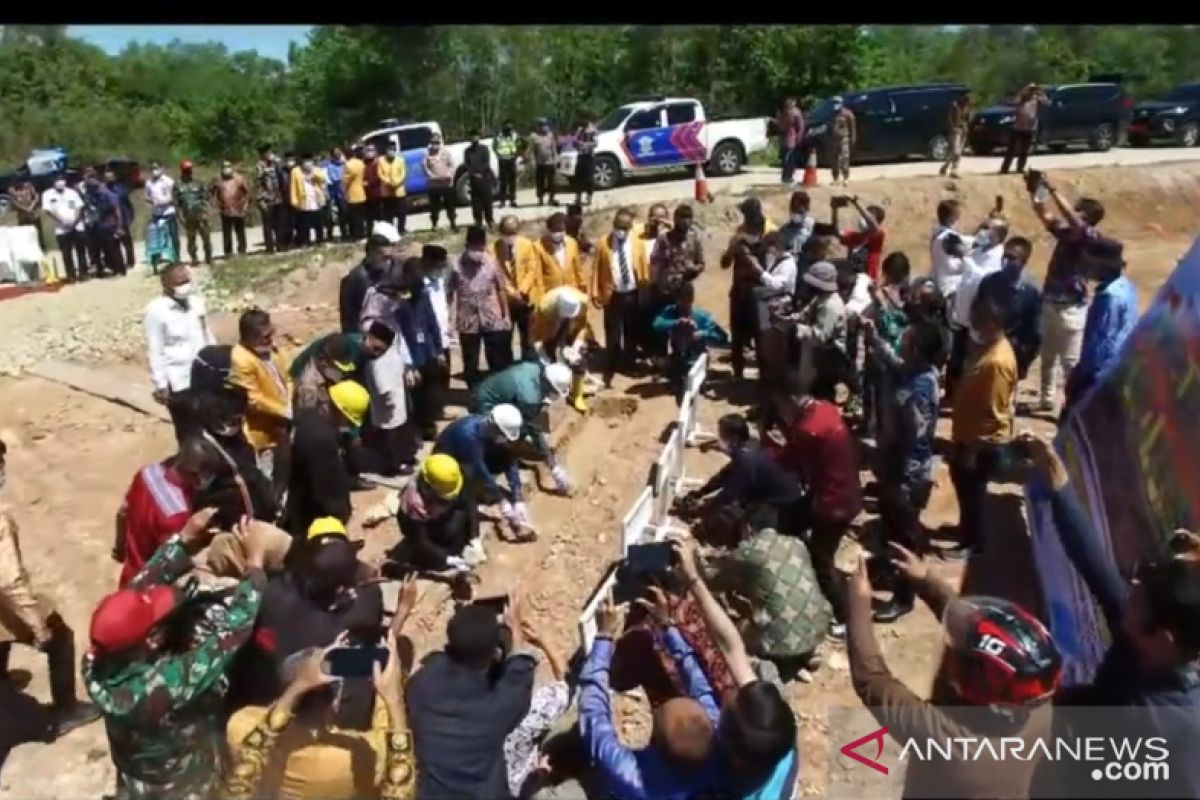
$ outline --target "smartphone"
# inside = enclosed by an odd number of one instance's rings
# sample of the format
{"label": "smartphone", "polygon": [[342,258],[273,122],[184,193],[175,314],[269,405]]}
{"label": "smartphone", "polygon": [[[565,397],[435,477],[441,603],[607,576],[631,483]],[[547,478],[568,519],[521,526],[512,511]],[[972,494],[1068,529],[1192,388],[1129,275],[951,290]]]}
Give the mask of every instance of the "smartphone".
{"label": "smartphone", "polygon": [[674,549],[668,542],[651,543],[631,545],[619,566],[614,591],[614,601],[618,605],[632,601],[644,596],[651,582],[666,580],[676,556]]}
{"label": "smartphone", "polygon": [[381,669],[386,667],[389,656],[387,649],[374,646],[366,647],[342,647],[331,650],[327,653],[324,665],[325,672],[332,676],[342,678],[368,678],[373,676],[374,665],[378,663]]}
{"label": "smartphone", "polygon": [[508,607],[510,602],[510,596],[506,593],[505,594],[495,595],[476,598],[471,601],[470,605],[492,609],[498,615],[503,614]]}

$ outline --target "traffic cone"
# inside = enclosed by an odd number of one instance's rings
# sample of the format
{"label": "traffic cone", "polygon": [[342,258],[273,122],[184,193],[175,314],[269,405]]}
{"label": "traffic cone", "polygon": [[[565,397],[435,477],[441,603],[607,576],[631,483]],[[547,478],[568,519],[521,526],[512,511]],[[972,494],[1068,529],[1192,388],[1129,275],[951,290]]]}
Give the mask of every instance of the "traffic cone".
{"label": "traffic cone", "polygon": [[818,185],[817,160],[815,149],[810,149],[808,158],[803,175],[803,186],[808,187],[814,187]]}
{"label": "traffic cone", "polygon": [[708,188],[706,178],[702,164],[697,163],[695,170],[694,197],[695,201],[699,203],[711,203],[713,200],[713,196]]}

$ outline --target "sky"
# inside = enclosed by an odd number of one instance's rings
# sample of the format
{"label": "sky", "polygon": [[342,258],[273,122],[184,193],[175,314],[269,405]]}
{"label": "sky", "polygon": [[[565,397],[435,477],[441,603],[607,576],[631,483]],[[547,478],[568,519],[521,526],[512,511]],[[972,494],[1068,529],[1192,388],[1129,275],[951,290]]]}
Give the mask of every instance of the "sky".
{"label": "sky", "polygon": [[73,25],[68,27],[68,35],[95,44],[111,54],[119,53],[128,43],[134,42],[164,45],[175,39],[188,43],[202,43],[212,41],[223,43],[230,51],[255,50],[261,55],[286,62],[290,42],[303,43],[312,27],[307,25]]}

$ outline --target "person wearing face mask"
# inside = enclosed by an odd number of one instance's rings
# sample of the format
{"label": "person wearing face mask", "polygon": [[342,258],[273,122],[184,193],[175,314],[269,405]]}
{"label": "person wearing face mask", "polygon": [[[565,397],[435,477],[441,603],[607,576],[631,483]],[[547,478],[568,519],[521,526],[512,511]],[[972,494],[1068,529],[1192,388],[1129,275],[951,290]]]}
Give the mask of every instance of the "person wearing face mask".
{"label": "person wearing face mask", "polygon": [[437,323],[438,335],[443,347],[442,356],[446,366],[445,370],[440,370],[436,378],[443,396],[449,386],[450,372],[450,346],[457,341],[456,332],[450,322],[450,309],[447,291],[450,270],[448,253],[445,248],[439,245],[426,244],[421,249],[421,267],[427,292]]}
{"label": "person wearing face mask", "polygon": [[995,213],[984,221],[969,248],[962,239],[958,237],[960,257],[954,256],[961,270],[955,277],[953,285],[954,291],[947,296],[950,308],[951,352],[946,371],[946,391],[948,397],[952,397],[962,371],[970,341],[970,310],[983,279],[1001,268],[1004,243],[1008,235],[1007,221]]}
{"label": "person wearing face mask", "polygon": [[373,145],[367,144],[364,149],[364,174],[363,178],[366,203],[367,224],[372,225],[385,219],[384,196],[384,187],[380,172],[383,161],[378,156],[377,148]]}
{"label": "person wearing face mask", "polygon": [[363,160],[363,148],[356,144],[351,151],[351,156],[345,163],[341,178],[349,236],[354,241],[359,241],[366,235],[367,199],[364,183],[365,164]]}
{"label": "person wearing face mask", "polygon": [[550,206],[557,206],[556,193],[556,173],[559,150],[557,137],[548,120],[542,119],[537,122],[537,130],[530,138],[531,159],[535,165],[536,192],[539,206],[544,205],[548,196]]}
{"label": "person wearing face mask", "polygon": [[192,363],[201,348],[215,343],[207,318],[207,308],[203,297],[192,293],[193,287],[190,271],[185,265],[177,264],[170,267],[161,274],[162,295],[147,304],[143,324],[154,399],[168,408],[178,441],[182,440],[187,421],[180,405],[175,400],[189,389]]}
{"label": "person wearing face mask", "polygon": [[380,183],[381,219],[392,223],[402,235],[408,232],[406,226],[408,209],[406,191],[407,170],[404,158],[398,156],[398,144],[393,140],[387,144],[385,157],[377,162],[377,172]]}
{"label": "person wearing face mask", "polygon": [[262,145],[259,149],[259,160],[255,166],[255,199],[258,206],[263,232],[264,245],[268,254],[274,253],[277,247],[286,249],[286,237],[284,233],[285,208],[283,204],[283,192],[279,177],[277,159],[271,145]]}
{"label": "person wearing face mask", "polygon": [[213,193],[220,217],[222,234],[223,254],[227,260],[233,253],[233,236],[237,237],[237,251],[239,255],[246,255],[245,217],[249,207],[250,189],[241,174],[235,171],[231,162],[226,161],[222,164],[220,176],[214,181]]}
{"label": "person wearing face mask", "polygon": [[508,284],[500,267],[487,249],[487,235],[483,227],[473,226],[467,230],[464,252],[452,263],[446,292],[456,311],[457,330],[462,348],[464,377],[470,390],[480,381],[479,358],[482,347],[490,372],[499,372],[512,362],[512,321],[509,315]]}
{"label": "person wearing face mask", "polygon": [[734,375],[738,380],[742,378],[745,366],[745,351],[759,335],[758,311],[753,292],[759,283],[757,270],[754,266],[763,238],[776,230],[776,226],[765,216],[760,198],[748,197],[738,206],[744,221],[737,229],[720,261],[722,269],[733,267],[733,278],[729,293],[731,333],[732,337],[731,354]]}
{"label": "person wearing face mask", "polygon": [[831,225],[838,230],[838,212],[844,205],[852,206],[860,217],[855,229],[841,230],[839,237],[841,244],[847,248],[849,258],[854,261],[857,269],[866,272],[874,283],[878,284],[886,234],[883,224],[886,215],[884,209],[878,205],[862,206],[857,197],[831,198]]}
{"label": "person wearing face mask", "polygon": [[1041,292],[1024,277],[1024,270],[1032,254],[1032,242],[1022,237],[1015,237],[1006,241],[1002,247],[1003,255],[1000,269],[984,277],[980,282],[976,296],[989,298],[1005,311],[1005,334],[1013,348],[1016,356],[1018,371],[1018,380],[1024,380],[1032,363],[1039,354],[1041,345]]}
{"label": "person wearing face mask", "polygon": [[315,340],[296,355],[291,364],[290,373],[295,388],[292,402],[294,414],[306,409],[316,409],[329,415],[333,409],[328,389],[344,380],[364,381],[369,362],[380,356],[391,347],[395,337],[395,331],[381,323],[375,323],[364,333],[330,333]]}
{"label": "person wearing face mask", "polygon": [[195,494],[212,484],[220,467],[220,455],[214,446],[201,436],[193,436],[184,441],[176,454],[162,461],[152,463],[139,469],[131,481],[117,516],[116,537],[111,554],[112,559],[123,567],[117,584],[123,589],[159,548],[173,535],[180,530],[195,511]]}
{"label": "person wearing face mask", "polygon": [[292,208],[296,216],[295,227],[298,245],[306,246],[315,239],[315,244],[322,244],[324,240],[324,227],[322,223],[322,216],[326,203],[328,179],[324,170],[316,166],[312,153],[304,153],[300,164],[291,170],[290,181],[290,195]]}
{"label": "person wearing face mask", "polygon": [[543,363],[563,362],[572,368],[574,376],[571,387],[570,402],[574,408],[582,413],[587,411],[588,406],[584,398],[584,388],[587,372],[586,363],[587,349],[594,344],[595,338],[587,318],[587,295],[571,286],[561,286],[545,293],[535,308],[531,321],[531,336],[535,344],[536,357]]}
{"label": "person wearing face mask", "polygon": [[508,215],[500,220],[500,237],[494,245],[494,255],[505,276],[509,310],[514,329],[519,336],[520,358],[525,361],[535,358],[530,333],[531,311],[543,294],[542,277],[534,247],[534,242],[519,233],[520,223],[516,216]]}
{"label": "person wearing face mask", "polygon": [[[39,218],[41,197],[31,181],[31,175],[28,166],[22,166],[18,170],[13,183],[8,187],[7,195],[11,209],[15,211],[18,225],[34,227],[39,248],[45,252],[45,246],[43,233]],[[128,216],[132,220],[132,212]]]}
{"label": "person wearing face mask", "polygon": [[104,275],[124,275],[127,270],[120,243],[123,232],[123,214],[118,196],[102,183],[95,170],[89,169],[85,174],[85,204],[88,210],[89,222],[87,232],[90,259],[93,263],[97,277]]}
{"label": "person wearing face mask", "polygon": [[51,188],[46,190],[42,197],[42,208],[51,218],[54,226],[56,239],[68,282],[74,282],[87,277],[87,256],[83,217],[85,205],[83,199],[78,192],[67,186],[66,178],[59,174],[55,179]]}
{"label": "person wearing face mask", "polygon": [[436,422],[441,418],[444,405],[440,376],[449,369],[445,354],[446,347],[441,338],[440,327],[429,288],[425,281],[422,258],[412,256],[403,262],[401,269],[405,289],[396,309],[396,318],[399,330],[405,341],[414,369],[419,373],[419,380],[415,380],[409,391],[415,438],[432,441],[436,438]]}
{"label": "person wearing face mask", "polygon": [[493,211],[492,184],[495,178],[491,165],[491,149],[480,141],[480,132],[476,130],[471,133],[471,143],[464,152],[464,165],[467,171],[469,181],[472,209],[475,225],[480,226],[486,223],[489,229],[494,226]]}
{"label": "person wearing face mask", "polygon": [[671,229],[671,217],[666,205],[657,202],[649,208],[647,214],[647,220],[645,224],[635,226],[633,234],[639,245],[645,252],[648,263],[652,261],[658,244],[659,237]]}
{"label": "person wearing face mask", "polygon": [[212,265],[212,247],[209,217],[212,190],[194,179],[193,164],[190,160],[183,160],[180,165],[180,180],[174,187],[175,204],[178,208],[182,216],[187,239],[189,257],[193,266],[198,265],[196,238],[200,237],[203,248],[205,264]]}
{"label": "person wearing face mask", "polygon": [[945,553],[947,557],[960,559],[981,554],[983,547],[983,514],[990,480],[997,469],[1003,447],[1011,442],[1013,434],[1013,410],[1018,369],[1015,354],[1004,333],[1005,313],[991,298],[977,296],[972,307],[971,332],[972,345],[963,375],[953,399],[952,430],[953,453],[950,462],[950,472],[960,510],[959,547]]}
{"label": "person wearing face mask", "polygon": [[814,233],[815,219],[811,212],[811,200],[807,192],[798,190],[792,193],[789,203],[789,220],[780,227],[780,233],[789,252],[798,257],[803,249],[804,245]]}
{"label": "person wearing face mask", "polygon": [[457,195],[454,187],[455,163],[452,154],[445,148],[440,134],[435,134],[431,139],[422,161],[423,169],[427,178],[429,210],[431,227],[435,231],[438,227],[440,213],[444,209],[452,234],[458,230],[456,219]]}
{"label": "person wearing face mask", "polygon": [[[584,216],[581,204],[569,204],[566,208],[566,233],[568,238],[572,239],[578,244],[581,255],[584,259],[589,259],[594,253],[595,247],[584,230]],[[632,215],[636,216],[636,210],[628,209]]]}
{"label": "person wearing face mask", "polygon": [[653,332],[653,321],[665,308],[673,303],[676,293],[683,284],[692,281],[704,271],[705,259],[702,244],[694,225],[694,212],[690,205],[680,204],[674,211],[672,227],[660,233],[650,260],[650,276],[652,285],[647,294],[645,312],[649,321],[646,333],[647,350],[658,359],[666,358],[668,339]]}
{"label": "person wearing face mask", "polygon": [[290,431],[293,415],[291,405],[292,385],[286,360],[274,345],[275,328],[269,315],[260,309],[253,309],[244,313],[238,321],[239,343],[232,347],[230,383],[246,390],[248,401],[245,429],[247,438],[254,449],[259,470],[273,482],[277,499],[281,500],[287,487],[290,456]]}
{"label": "person wearing face mask", "polygon": [[[474,413],[459,418],[442,430],[434,446],[433,453],[451,456],[462,469],[464,481],[463,490],[467,503],[478,505],[499,504],[501,516],[516,535],[531,531],[528,510],[523,500],[519,461],[512,449],[521,436],[525,424],[519,408],[508,404],[499,404],[486,413]],[[505,474],[508,485],[508,492],[501,489],[495,478],[496,474]]]}
{"label": "person wearing face mask", "polygon": [[180,242],[175,195],[174,191],[175,181],[165,171],[161,163],[156,160],[151,162],[151,176],[144,186],[146,200],[149,205],[152,219],[161,219],[166,221],[175,254],[180,253]]}
{"label": "person wearing face mask", "polygon": [[[117,180],[116,174],[112,168],[108,166],[103,173],[103,181],[105,186],[117,197],[120,207],[122,218],[121,222],[122,226],[120,240],[124,255],[124,263],[127,268],[132,267],[136,264],[136,257],[131,232],[131,228],[134,217],[134,210],[128,187]],[[39,243],[41,233],[39,225]]]}
{"label": "person wearing face mask", "polygon": [[370,450],[380,455],[381,470],[367,470],[391,477],[412,467],[417,446],[409,426],[409,395],[421,377],[400,326],[400,305],[411,298],[411,290],[402,264],[392,262],[379,282],[367,291],[360,316],[360,330],[367,331],[374,325],[381,324],[391,328],[395,333],[392,347],[381,357],[371,362],[366,384],[371,395],[371,424],[363,440]]}
{"label": "person wearing face mask", "polygon": [[842,97],[838,96],[833,98],[834,115],[830,123],[830,160],[832,164],[832,185],[847,186],[851,160],[857,141],[857,128],[855,114],[845,105]]}
{"label": "person wearing face mask", "polygon": [[493,141],[499,168],[499,204],[502,209],[506,203],[513,208],[517,207],[516,195],[517,175],[517,157],[521,147],[521,139],[516,132],[514,125],[511,121],[505,121]]}
{"label": "person wearing face mask", "polygon": [[546,293],[565,284],[586,293],[587,285],[583,275],[582,259],[578,243],[566,235],[567,217],[561,213],[554,213],[547,219],[545,232],[534,245],[534,252],[538,262],[542,279],[542,289]]}
{"label": "person wearing face mask", "polygon": [[286,528],[295,537],[304,537],[316,519],[326,517],[335,518],[344,524],[349,520],[352,510],[350,495],[353,484],[353,474],[366,463],[361,456],[363,448],[359,434],[366,418],[371,399],[367,389],[360,384],[347,380],[330,387],[332,411],[327,414],[317,409],[308,409],[295,415],[292,448],[292,466],[285,514]]}
{"label": "person wearing face mask", "polygon": [[[73,632],[55,608],[51,598],[36,591],[22,558],[17,522],[5,508],[0,510],[0,687],[12,691],[14,681],[8,670],[10,652],[14,644],[38,649],[46,655],[53,706],[48,739],[52,740],[64,736],[71,731],[98,719],[99,713],[95,707],[78,702],[76,695],[76,662]],[[7,445],[0,439],[0,490],[4,487],[6,476]]]}
{"label": "person wearing face mask", "polygon": [[364,259],[341,280],[339,291],[339,317],[342,331],[347,333],[360,331],[360,318],[366,293],[381,280],[394,258],[394,248],[401,238],[389,223],[377,223],[366,244]]}
{"label": "person wearing face mask", "polygon": [[637,346],[641,328],[638,305],[639,289],[649,283],[649,265],[646,251],[631,235],[633,220],[628,211],[622,210],[615,216],[612,232],[599,243],[593,278],[591,297],[593,305],[604,313],[604,321],[606,358],[603,376],[605,386],[610,387],[619,364],[626,373],[634,368],[637,356]]}
{"label": "person wearing face mask", "polygon": [[284,210],[283,233],[283,249],[298,246],[299,242],[298,224],[300,219],[297,208],[293,200],[291,188],[293,171],[297,168],[298,164],[295,154],[288,150],[277,164],[278,179],[282,195],[282,205]]}
{"label": "person wearing face mask", "polygon": [[340,240],[344,242],[349,240],[348,216],[345,199],[343,177],[346,160],[341,147],[332,147],[330,155],[320,166],[325,173],[327,181],[326,187],[327,201],[323,213],[326,240],[333,242],[334,218],[336,218]]}
{"label": "person wearing face mask", "polygon": [[1063,416],[1116,365],[1121,347],[1136,325],[1139,317],[1139,305],[1137,288],[1124,273],[1123,244],[1110,239],[1099,238],[1084,249],[1083,258],[1086,274],[1095,284],[1094,298],[1088,309],[1079,362],[1068,378]]}
{"label": "person wearing face mask", "polygon": [[576,204],[592,205],[594,190],[594,181],[595,153],[597,142],[597,130],[594,122],[590,119],[578,125],[575,135],[575,145],[578,156],[573,181],[576,196],[575,200]]}

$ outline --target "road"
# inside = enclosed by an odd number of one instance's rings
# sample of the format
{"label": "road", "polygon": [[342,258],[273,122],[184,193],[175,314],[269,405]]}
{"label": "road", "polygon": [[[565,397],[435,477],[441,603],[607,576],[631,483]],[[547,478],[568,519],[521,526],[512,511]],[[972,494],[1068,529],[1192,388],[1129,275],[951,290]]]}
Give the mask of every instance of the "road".
{"label": "road", "polygon": [[[1037,155],[1030,159],[1029,166],[1044,170],[1056,171],[1103,166],[1126,166],[1177,161],[1200,161],[1200,148],[1131,148],[1115,149],[1106,153],[1084,152]],[[655,202],[678,202],[691,199],[695,192],[692,178],[643,178],[613,190],[595,194],[592,210],[628,205],[643,205]],[[937,175],[940,164],[924,160],[853,167],[852,187],[874,179]],[[778,187],[778,169],[769,167],[750,167],[744,173],[728,178],[709,178],[709,188],[715,193],[739,193],[755,187]],[[536,195],[532,189],[518,191],[518,209],[495,209],[495,219],[511,212],[523,221],[543,218],[553,211],[549,206],[536,206]],[[998,172],[1002,157],[965,156],[960,166],[959,174],[988,174]],[[420,212],[408,215],[408,231],[430,230],[429,214]],[[247,243],[252,252],[262,250],[262,228],[247,228]],[[216,253],[221,253],[219,223],[214,225],[213,243]],[[459,208],[458,221],[463,225],[471,220],[470,208]],[[830,171],[823,169],[818,172],[818,184],[827,186],[831,179]],[[144,263],[143,244],[137,242],[138,263]],[[572,201],[573,195],[563,190],[559,196],[560,202]]]}

